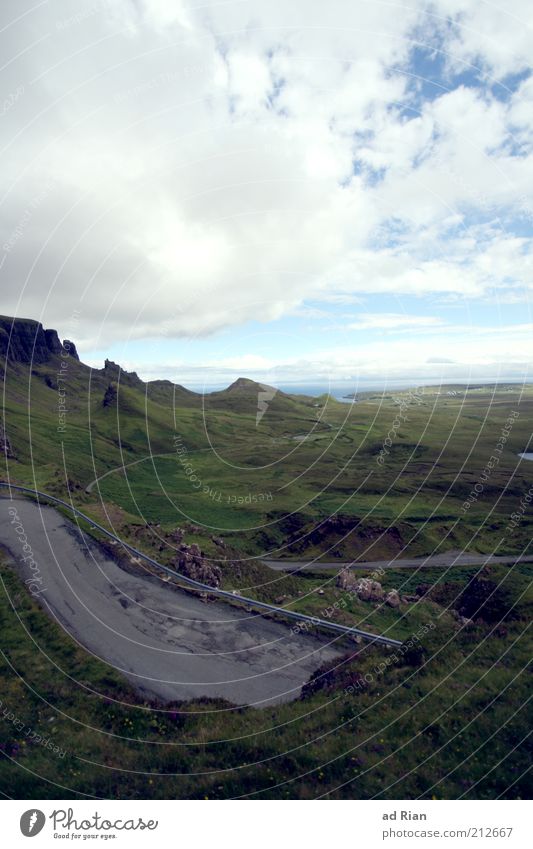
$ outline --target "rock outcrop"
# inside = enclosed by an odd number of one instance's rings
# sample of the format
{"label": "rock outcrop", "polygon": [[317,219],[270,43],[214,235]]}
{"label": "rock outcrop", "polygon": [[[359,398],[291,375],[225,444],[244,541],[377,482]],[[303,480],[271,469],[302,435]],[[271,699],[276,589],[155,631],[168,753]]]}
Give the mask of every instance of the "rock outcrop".
{"label": "rock outcrop", "polygon": [[0,317],[0,356],[13,363],[33,364],[38,365],[48,362],[55,355],[59,355],[66,350],[59,339],[57,332],[51,329],[45,330],[40,322],[28,319],[23,319]]}
{"label": "rock outcrop", "polygon": [[115,382],[130,386],[137,387],[144,385],[141,380],[135,372],[129,372],[125,370],[118,364],[108,359],[105,359],[103,372],[104,376],[114,382]]}
{"label": "rock outcrop", "polygon": [[187,577],[207,585],[215,588],[220,585],[222,577],[222,572],[218,566],[205,559],[198,545],[194,544],[191,545],[181,544],[176,564],[178,571]]}
{"label": "rock outcrop", "polygon": [[116,386],[112,383],[110,383],[105,392],[102,403],[103,407],[105,408],[113,406],[117,400],[117,391]]}
{"label": "rock outcrop", "polygon": [[379,582],[369,578],[360,578],[354,590],[362,601],[370,601],[377,602],[382,600],[384,596],[384,591],[382,586]]}
{"label": "rock outcrop", "polygon": [[10,459],[14,459],[14,455],[12,447],[9,439],[6,433],[4,424],[0,419],[0,455],[5,455],[3,456]]}
{"label": "rock outcrop", "polygon": [[381,583],[368,577],[359,578],[349,569],[344,569],[339,573],[336,583],[337,587],[345,591],[355,593],[361,601],[370,602],[385,602],[389,607],[398,608],[402,602],[398,590],[394,589],[387,592],[383,589]]}
{"label": "rock outcrop", "polygon": [[385,600],[386,604],[391,607],[396,608],[400,606],[400,596],[397,590],[393,589],[386,594]]}
{"label": "rock outcrop", "polygon": [[71,340],[65,339],[63,342],[63,347],[65,351],[69,354],[69,356],[78,361],[80,360],[75,344]]}
{"label": "rock outcrop", "polygon": [[354,572],[353,572],[348,569],[343,569],[337,577],[336,582],[336,586],[342,590],[347,591],[355,591],[355,586],[358,580]]}
{"label": "rock outcrop", "polygon": [[58,355],[62,353],[63,347],[60,341],[56,330],[50,329],[45,329],[44,334],[47,348],[50,353]]}
{"label": "rock outcrop", "polygon": [[344,569],[340,573],[337,578],[336,584],[340,589],[357,594],[358,598],[364,601],[372,601],[377,602],[383,600],[385,594],[382,586],[379,582],[369,578],[360,578],[356,576],[354,572],[348,569]]}

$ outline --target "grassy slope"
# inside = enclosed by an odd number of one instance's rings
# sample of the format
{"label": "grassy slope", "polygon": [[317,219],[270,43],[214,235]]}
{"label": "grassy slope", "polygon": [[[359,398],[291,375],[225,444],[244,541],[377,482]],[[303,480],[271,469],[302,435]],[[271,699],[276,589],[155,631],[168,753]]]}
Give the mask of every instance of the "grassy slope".
{"label": "grassy slope", "polygon": [[[65,477],[69,478],[79,504],[115,503],[132,516],[160,522],[168,529],[187,520],[207,527],[206,537],[215,532],[226,534],[233,545],[252,555],[291,542],[291,547],[279,554],[311,557],[331,549],[331,555],[377,559],[402,552],[405,556],[429,553],[436,547],[488,552],[500,541],[510,515],[531,484],[533,467],[525,462],[517,469],[517,453],[526,447],[531,436],[533,390],[529,386],[519,398],[519,387],[475,390],[464,396],[437,395],[426,389],[419,403],[410,403],[385,463],[381,466],[375,461],[399,409],[392,398],[367,397],[352,407],[328,400],[325,407],[315,408],[313,400],[276,394],[260,423],[256,426],[257,396],[249,387],[218,394],[202,403],[201,397],[165,383],[118,385],[118,405],[102,406],[110,377],[70,361],[67,387],[68,414],[65,434],[57,431],[57,392],[44,381],[59,368],[52,363],[29,370],[21,366],[8,370],[5,421],[18,460],[9,464],[11,478],[36,484],[55,493],[65,492]],[[478,481],[495,448],[507,416],[514,409],[521,411],[498,463],[466,517],[460,507]],[[500,553],[518,553],[531,538],[531,518],[527,514],[517,530],[505,538]],[[175,435],[180,436],[201,489],[195,488],[176,456]],[[104,479],[89,498],[83,488],[99,474],[133,461],[126,474],[118,472]],[[334,514],[350,524],[340,533],[326,524],[318,534],[308,536],[317,523]],[[293,440],[299,434],[309,434],[304,442]]]}

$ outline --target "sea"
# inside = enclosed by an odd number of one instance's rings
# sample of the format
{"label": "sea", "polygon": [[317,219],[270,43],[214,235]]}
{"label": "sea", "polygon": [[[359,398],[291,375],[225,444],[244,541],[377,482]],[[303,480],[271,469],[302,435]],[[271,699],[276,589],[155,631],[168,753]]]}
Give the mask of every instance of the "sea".
{"label": "sea", "polygon": [[[320,381],[305,383],[278,382],[276,388],[286,393],[305,395],[315,397],[328,393],[337,400],[348,403],[352,403],[354,394],[370,392],[388,393],[401,391],[423,386],[470,385],[480,386],[487,385],[516,383],[518,385],[523,385],[525,381],[515,379],[489,378],[482,379],[466,378],[462,379],[458,378],[443,380],[435,376],[435,378],[390,380],[386,381],[368,381],[360,380],[351,382],[347,381],[329,383]],[[187,384],[187,388],[200,393],[207,393],[226,389],[231,380],[225,383],[207,384]]]}

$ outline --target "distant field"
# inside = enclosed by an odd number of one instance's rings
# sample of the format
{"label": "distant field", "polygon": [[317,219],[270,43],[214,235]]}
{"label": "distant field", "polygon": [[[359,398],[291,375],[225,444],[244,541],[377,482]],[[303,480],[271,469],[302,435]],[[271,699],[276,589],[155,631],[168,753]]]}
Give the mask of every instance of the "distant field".
{"label": "distant field", "polygon": [[[533,404],[533,386],[478,387],[467,392],[459,387],[425,388],[383,396],[371,395],[350,406],[322,396],[318,401],[300,396],[277,396],[258,424],[256,420],[257,395],[243,391],[227,396],[222,392],[196,406],[168,391],[121,387],[115,407],[105,408],[93,378],[88,407],[83,403],[86,379],[81,373],[65,433],[57,433],[50,389],[33,376],[29,420],[23,393],[10,395],[6,412],[17,454],[9,469],[12,477],[60,495],[68,478],[72,498],[90,511],[92,503],[121,508],[132,521],[160,522],[167,529],[188,522],[202,527],[206,542],[211,534],[221,534],[246,555],[275,552],[275,556],[316,556],[326,552],[335,557],[377,559],[402,552],[405,557],[458,548],[476,552],[520,553],[531,539],[532,517],[526,510],[516,528],[508,529],[510,518],[533,483],[533,465],[517,456],[530,445]],[[84,492],[89,484],[113,469],[119,469],[94,482],[91,493]],[[33,457],[46,459],[32,464]]]}
{"label": "distant field", "polygon": [[[170,525],[186,520],[227,535],[244,550],[256,554],[259,544],[278,546],[288,527],[306,527],[333,516],[354,519],[355,533],[330,535],[315,546],[309,539],[303,549],[312,556],[329,547],[345,558],[365,552],[369,560],[401,549],[406,555],[460,548],[487,553],[497,546],[499,553],[520,553],[531,536],[531,517],[526,515],[513,533],[505,533],[509,518],[531,486],[533,467],[516,456],[530,443],[533,393],[529,387],[522,394],[515,390],[474,390],[465,397],[439,396],[426,389],[419,403],[408,404],[399,428],[391,431],[400,406],[391,399],[368,400],[352,406],[329,402],[321,417],[322,429],[300,442],[293,439],[298,422],[289,418],[285,427],[292,435],[274,435],[266,427],[237,429],[226,442],[221,436],[212,448],[188,449],[181,461],[175,454],[147,459],[104,478],[93,490],[133,515]],[[395,549],[388,533],[383,540],[365,540],[364,528],[391,529],[400,531]],[[501,442],[502,429],[512,411],[518,414],[505,441]],[[377,459],[390,432],[393,441],[381,464]],[[483,480],[490,458],[496,456],[498,461]],[[461,507],[473,491],[475,496],[466,513]],[[218,433],[218,415],[212,413],[213,430]]]}

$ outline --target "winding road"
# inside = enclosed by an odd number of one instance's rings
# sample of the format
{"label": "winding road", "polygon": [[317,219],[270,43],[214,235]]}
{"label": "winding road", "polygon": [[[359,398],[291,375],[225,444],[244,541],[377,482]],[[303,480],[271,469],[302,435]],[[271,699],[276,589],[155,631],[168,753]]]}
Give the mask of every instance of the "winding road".
{"label": "winding road", "polygon": [[[168,702],[202,697],[223,698],[234,704],[260,707],[297,698],[304,684],[318,667],[340,656],[347,650],[337,643],[340,636],[358,636],[366,640],[393,646],[402,645],[398,640],[314,618],[201,584],[176,573],[128,544],[65,501],[30,488],[0,483],[12,496],[0,498],[0,543],[10,552],[16,570],[46,611],[84,648],[125,675],[143,696]],[[51,506],[13,495],[20,492],[65,508],[158,569],[163,577],[130,574],[104,553],[99,543]],[[169,582],[169,576],[188,586],[234,603],[206,602]],[[278,617],[320,626],[320,633],[307,633],[305,628],[290,628]],[[250,613],[252,609],[275,616],[277,621]],[[322,630],[333,632],[337,638],[329,641]],[[235,601],[245,603],[247,610],[235,606]]]}
{"label": "winding road", "polygon": [[411,569],[460,566],[480,566],[488,564],[500,564],[504,565],[533,562],[533,554],[523,555],[494,555],[472,554],[451,551],[419,558],[404,558],[383,560],[346,562],[340,561],[298,560],[282,560],[264,559],[260,561],[275,571],[287,572],[291,573],[303,571],[332,570],[337,572],[343,568],[356,569],[362,569],[368,572],[400,568]]}

